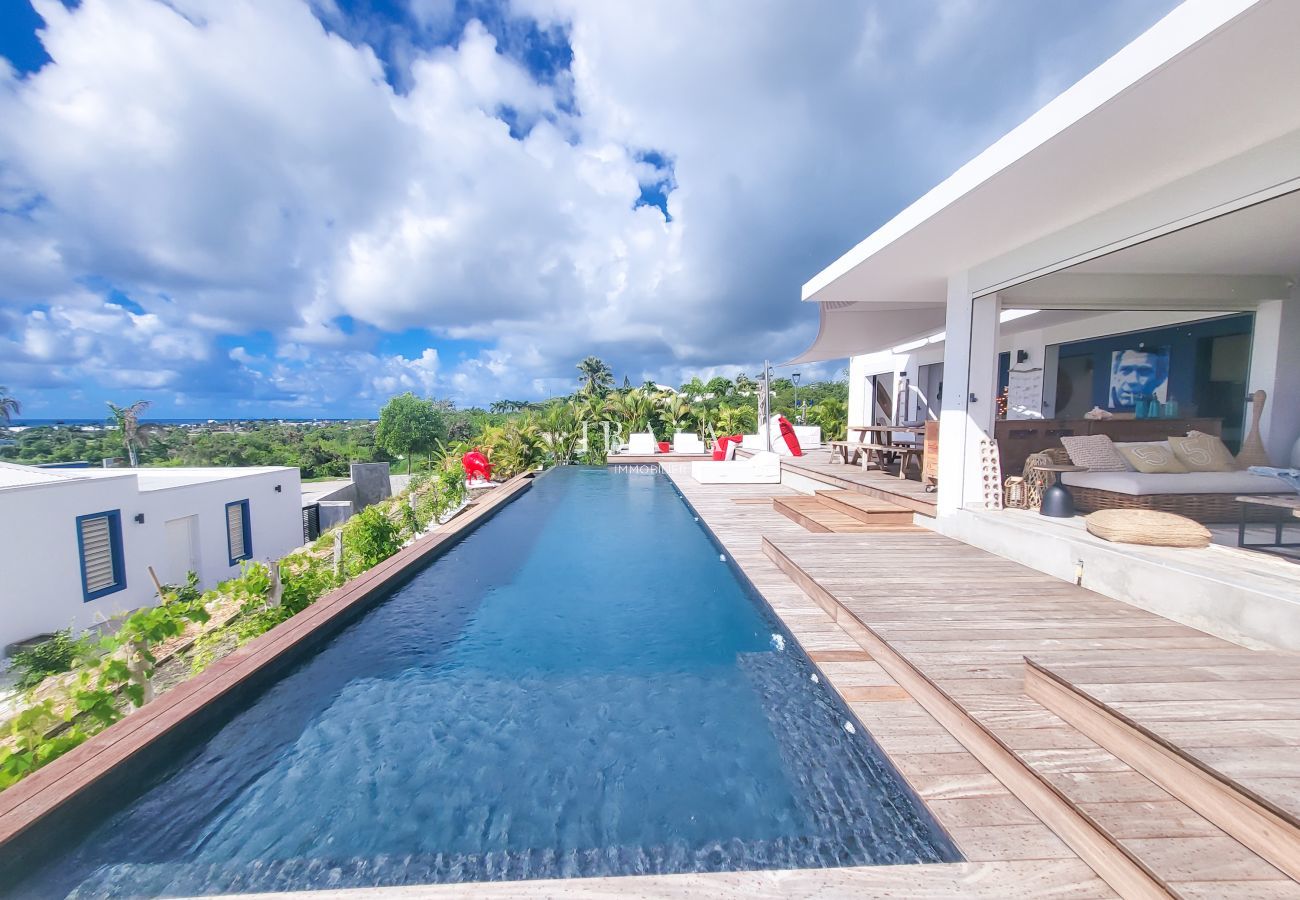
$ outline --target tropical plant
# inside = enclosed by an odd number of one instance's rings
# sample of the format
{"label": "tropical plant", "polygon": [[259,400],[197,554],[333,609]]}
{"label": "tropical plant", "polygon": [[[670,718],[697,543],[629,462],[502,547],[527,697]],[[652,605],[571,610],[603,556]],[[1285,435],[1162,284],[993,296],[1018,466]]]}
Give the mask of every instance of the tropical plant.
{"label": "tropical plant", "polygon": [[708,391],[707,385],[697,376],[690,381],[680,386],[680,392],[693,402],[697,402],[704,399]]}
{"label": "tropical plant", "polygon": [[539,417],[538,426],[543,444],[555,465],[565,465],[571,463],[582,435],[577,405],[570,401],[559,401],[548,406]]}
{"label": "tropical plant", "polygon": [[582,383],[583,392],[594,395],[603,395],[614,385],[614,377],[611,369],[604,361],[595,356],[588,356],[577,365]]}
{"label": "tropical plant", "polygon": [[744,373],[738,373],[734,380],[736,392],[748,395],[754,394],[760,385]]}
{"label": "tropical plant", "polygon": [[842,438],[846,434],[847,424],[847,402],[831,396],[808,408],[807,414],[808,420],[821,428],[824,439],[830,440]]}
{"label": "tropical plant", "polygon": [[18,675],[16,685],[21,691],[34,687],[50,675],[71,671],[78,661],[90,657],[93,645],[87,638],[73,639],[70,628],[55,632],[49,639],[15,652],[12,657],[11,666]]}
{"label": "tropical plant", "polygon": [[138,417],[151,406],[151,401],[141,400],[124,407],[120,407],[110,402],[111,420],[121,432],[121,442],[127,453],[130,467],[137,467],[139,463],[139,451],[148,445],[156,430],[153,426],[142,425]]}
{"label": "tropical plant", "polygon": [[7,387],[0,385],[0,423],[7,426],[12,421],[12,417],[21,412],[21,403],[9,392]]}
{"label": "tropical plant", "polygon": [[542,462],[544,448],[540,429],[531,414],[510,419],[501,425],[486,428],[479,439],[479,445],[492,464],[494,477],[508,478],[534,468]]}
{"label": "tropical plant", "polygon": [[648,429],[656,405],[654,396],[638,388],[632,388],[623,393],[612,396],[607,405],[608,412],[619,422],[627,427],[630,432],[644,431]]}
{"label": "tropical plant", "polygon": [[728,379],[724,377],[718,376],[708,381],[706,385],[707,393],[713,394],[715,398],[719,398],[723,397],[731,392],[733,388],[732,382]]}
{"label": "tropical plant", "polygon": [[411,471],[411,460],[414,453],[431,451],[439,440],[447,438],[446,414],[430,401],[416,397],[413,393],[408,392],[392,398],[383,407],[375,437],[379,446],[396,456],[406,455],[408,475]]}
{"label": "tropical plant", "polygon": [[394,521],[378,506],[370,506],[351,518],[343,527],[344,554],[349,574],[358,574],[369,569],[401,550],[403,539],[400,525]]}
{"label": "tropical plant", "polygon": [[719,435],[742,433],[749,433],[750,429],[756,427],[756,412],[746,407],[722,407],[717,412],[715,420],[715,429]]}
{"label": "tropical plant", "polygon": [[683,429],[686,424],[697,416],[693,406],[686,396],[678,394],[665,397],[660,405],[660,416],[670,436]]}

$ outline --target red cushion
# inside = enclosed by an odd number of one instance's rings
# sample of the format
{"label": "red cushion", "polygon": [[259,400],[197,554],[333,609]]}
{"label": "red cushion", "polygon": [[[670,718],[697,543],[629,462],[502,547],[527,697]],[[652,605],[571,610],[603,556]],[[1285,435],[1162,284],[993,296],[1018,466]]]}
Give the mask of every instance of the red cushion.
{"label": "red cushion", "polygon": [[670,452],[671,447],[671,443],[667,441],[658,442],[658,448],[659,452],[664,453]]}

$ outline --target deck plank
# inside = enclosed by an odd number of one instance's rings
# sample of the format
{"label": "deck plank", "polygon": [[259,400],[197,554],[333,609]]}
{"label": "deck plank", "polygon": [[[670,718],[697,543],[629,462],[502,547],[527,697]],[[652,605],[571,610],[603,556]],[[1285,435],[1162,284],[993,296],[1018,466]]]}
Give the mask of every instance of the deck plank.
{"label": "deck plank", "polygon": [[[1223,876],[1214,876],[1225,894],[1249,895],[1249,884],[1273,885],[1286,880],[1282,873],[1116,757],[1022,694],[1025,656],[1083,683],[1107,687],[1134,713],[1148,706],[1171,738],[1205,746],[1215,760],[1245,777],[1266,769],[1269,756],[1258,756],[1261,748],[1286,752],[1300,747],[1300,659],[1294,654],[1252,651],[1075,586],[928,531],[894,534],[811,534],[757,505],[735,516],[725,523],[702,511],[711,526],[752,542],[763,535],[834,599],[834,603],[871,628],[1023,760],[1100,823],[1112,828],[1168,882],[1196,886],[1211,882],[1206,862],[1221,859]],[[899,716],[871,717],[869,727],[885,751],[903,761],[927,756],[960,758],[965,747],[946,733]],[[1300,780],[1284,765],[1271,779],[1259,778],[1257,791],[1272,790],[1280,802],[1300,792]],[[950,819],[967,814],[974,799],[937,800]],[[1235,684],[1266,687],[1252,695],[1253,708],[1236,707]],[[1200,856],[1176,849],[1178,838],[1200,838]],[[694,504],[700,492],[687,476],[676,482]],[[1230,718],[1191,712],[1204,699]]]}

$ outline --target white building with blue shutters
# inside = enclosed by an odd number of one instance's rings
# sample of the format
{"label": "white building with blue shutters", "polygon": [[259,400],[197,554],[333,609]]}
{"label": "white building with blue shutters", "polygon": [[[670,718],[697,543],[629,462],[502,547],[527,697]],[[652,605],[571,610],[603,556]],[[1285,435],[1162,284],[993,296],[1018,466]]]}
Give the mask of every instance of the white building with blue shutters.
{"label": "white building with blue shutters", "polygon": [[70,626],[80,632],[121,613],[159,602],[148,567],[165,583],[181,583],[192,570],[205,590],[238,573],[243,560],[275,560],[303,543],[299,469],[283,467],[115,469],[50,469],[0,463],[0,647]]}

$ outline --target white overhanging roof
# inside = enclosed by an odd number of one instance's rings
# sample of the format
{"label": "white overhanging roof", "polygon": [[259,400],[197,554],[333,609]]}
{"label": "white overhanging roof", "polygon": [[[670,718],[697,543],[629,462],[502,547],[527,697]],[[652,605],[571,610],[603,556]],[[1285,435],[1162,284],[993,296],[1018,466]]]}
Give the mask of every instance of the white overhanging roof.
{"label": "white overhanging roof", "polygon": [[[1295,0],[1188,0],[1093,72],[1051,102],[806,283],[801,298],[819,303],[820,329],[815,344],[791,363],[814,361],[888,348],[910,335],[942,327],[949,275],[970,271],[974,293],[1000,290],[1044,273],[1016,267],[1014,252],[1087,220],[1100,224],[1054,249],[1063,258],[1083,256],[1131,235],[1106,227],[1107,212],[1260,146],[1300,135],[1300,55],[1293,46],[1300,31],[1300,3]],[[1148,284],[1146,291],[1159,294],[1163,288]],[[1056,293],[1069,294],[1072,290],[1057,284]]]}

